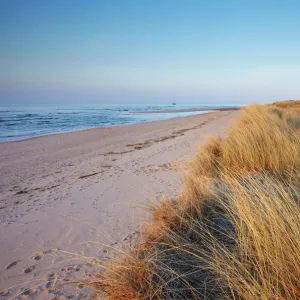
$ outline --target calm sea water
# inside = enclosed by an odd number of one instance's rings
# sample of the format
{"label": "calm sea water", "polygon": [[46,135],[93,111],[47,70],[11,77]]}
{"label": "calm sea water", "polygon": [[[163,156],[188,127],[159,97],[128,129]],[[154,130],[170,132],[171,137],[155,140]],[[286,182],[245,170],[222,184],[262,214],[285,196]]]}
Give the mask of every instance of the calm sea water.
{"label": "calm sea water", "polygon": [[106,105],[94,103],[88,104],[47,104],[39,105],[30,103],[14,104],[0,102],[0,142],[19,140],[39,136],[63,132],[69,132],[92,128],[132,124],[155,121],[200,114],[206,112],[189,112],[138,114],[133,114],[130,112],[153,111],[204,107],[209,111],[213,109],[212,107],[197,105],[146,105],[129,104],[127,105]]}

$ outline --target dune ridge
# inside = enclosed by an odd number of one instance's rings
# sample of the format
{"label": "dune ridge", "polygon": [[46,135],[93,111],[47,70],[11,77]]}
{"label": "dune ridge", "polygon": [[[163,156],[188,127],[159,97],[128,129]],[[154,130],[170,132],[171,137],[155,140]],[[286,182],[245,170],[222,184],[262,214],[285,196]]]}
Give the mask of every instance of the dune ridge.
{"label": "dune ridge", "polygon": [[97,294],[106,299],[280,299],[300,299],[300,204],[300,116],[299,101],[277,102],[270,105],[252,105],[243,109],[242,117],[232,126],[226,138],[214,138],[201,148],[183,176],[184,190],[176,199],[168,199],[152,207],[152,220],[145,222],[140,230],[140,235],[133,246],[118,259],[106,266],[106,271],[95,276],[84,284],[94,288]]}

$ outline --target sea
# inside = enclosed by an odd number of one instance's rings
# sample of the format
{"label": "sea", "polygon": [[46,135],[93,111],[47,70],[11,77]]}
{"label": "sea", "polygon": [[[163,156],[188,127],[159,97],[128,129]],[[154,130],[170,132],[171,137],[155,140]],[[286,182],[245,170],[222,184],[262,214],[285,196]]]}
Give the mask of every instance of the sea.
{"label": "sea", "polygon": [[[83,103],[45,103],[41,104],[33,103],[14,103],[0,102],[0,142],[14,141],[52,134],[67,132],[78,131],[86,129],[135,124],[182,117],[206,113],[212,111],[217,110],[218,106],[191,104],[117,104]],[[190,108],[198,108],[205,109],[205,111],[179,112],[171,112],[171,110],[188,109]],[[159,110],[170,110],[170,112],[160,113]],[[156,111],[159,113],[140,113],[149,111]]]}

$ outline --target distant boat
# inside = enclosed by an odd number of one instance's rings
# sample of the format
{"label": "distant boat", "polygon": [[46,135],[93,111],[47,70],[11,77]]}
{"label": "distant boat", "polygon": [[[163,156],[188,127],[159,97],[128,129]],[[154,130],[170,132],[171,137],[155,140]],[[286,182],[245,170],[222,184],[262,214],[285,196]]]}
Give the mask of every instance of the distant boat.
{"label": "distant boat", "polygon": [[173,106],[177,105],[175,104],[177,103],[172,103]]}

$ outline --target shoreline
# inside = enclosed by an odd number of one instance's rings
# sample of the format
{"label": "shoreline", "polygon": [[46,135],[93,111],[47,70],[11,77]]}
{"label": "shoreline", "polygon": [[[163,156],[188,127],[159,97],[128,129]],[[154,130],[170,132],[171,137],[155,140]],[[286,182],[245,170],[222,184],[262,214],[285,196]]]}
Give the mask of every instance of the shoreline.
{"label": "shoreline", "polygon": [[[199,144],[203,144],[209,135],[225,136],[227,127],[239,116],[239,111],[223,111],[153,122],[106,128],[89,129],[84,131],[50,135],[37,138],[0,144],[0,244],[3,248],[0,260],[0,290],[14,286],[33,278],[53,282],[53,272],[59,279],[56,284],[62,283],[69,277],[78,279],[95,271],[99,272],[99,266],[93,263],[93,258],[103,261],[110,261],[113,249],[117,250],[124,240],[130,242],[136,233],[141,221],[147,219],[149,214],[141,208],[154,203],[164,197],[173,197],[179,194],[181,187],[181,171],[189,159],[193,157]],[[76,285],[69,285],[65,287],[57,288],[59,295],[68,295],[85,291],[76,289]],[[51,294],[48,286],[43,286],[32,299],[45,299]],[[21,286],[10,290],[10,297],[22,292]],[[30,282],[23,286],[34,293]],[[78,258],[77,254],[83,255],[85,260]]]}
{"label": "shoreline", "polygon": [[[16,143],[29,140],[51,136],[56,135],[73,133],[94,130],[112,128],[127,126],[138,125],[147,123],[160,122],[164,121],[184,118],[194,116],[196,115],[191,115],[189,116],[184,116],[171,118],[164,120],[157,120],[142,122],[133,123],[129,124],[113,125],[98,127],[85,128],[83,129],[67,131],[60,132],[56,132],[29,137],[22,138],[14,140],[2,141],[0,141],[0,146],[1,144],[10,143]],[[201,113],[198,115],[202,115],[216,112],[221,111],[233,111],[238,110],[241,108],[239,107],[235,107],[229,108],[224,107],[216,109],[211,108],[210,110],[208,109],[192,109],[170,110],[153,111],[131,112],[129,111],[126,113],[131,114],[145,114],[150,113],[148,114],[161,113],[165,113],[188,112],[196,112],[209,111],[206,113]]]}
{"label": "shoreline", "polygon": [[232,107],[215,107],[199,108],[181,109],[164,110],[160,110],[156,111],[157,110],[148,111],[130,112],[130,111],[127,113],[134,114],[147,114],[166,113],[187,112],[195,112],[200,111],[198,112],[205,111],[215,111],[213,112],[222,111],[229,111],[240,110],[241,108],[242,107],[234,106]]}

